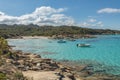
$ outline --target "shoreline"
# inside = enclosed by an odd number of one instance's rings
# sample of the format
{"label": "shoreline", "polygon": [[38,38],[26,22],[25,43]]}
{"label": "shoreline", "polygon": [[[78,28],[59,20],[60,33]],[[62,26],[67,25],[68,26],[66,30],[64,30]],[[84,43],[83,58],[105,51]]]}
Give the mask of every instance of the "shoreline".
{"label": "shoreline", "polygon": [[21,36],[23,40],[24,39],[48,39],[50,37],[44,36]]}
{"label": "shoreline", "polygon": [[[37,38],[37,39],[48,39],[48,37],[45,37],[45,36],[23,36],[23,39],[36,39]],[[63,63],[61,61],[56,61],[57,62]],[[69,64],[70,61],[67,62]],[[31,54],[33,54],[32,52]],[[48,52],[47,54],[49,54]],[[100,72],[102,72],[102,70]],[[14,47],[14,46],[13,46]],[[51,59],[52,60],[52,59]],[[55,61],[55,60],[54,60]],[[65,63],[64,64],[65,64]],[[101,64],[102,65],[102,64]],[[71,66],[71,65],[70,66]]]}
{"label": "shoreline", "polygon": [[[66,67],[60,63],[57,62],[52,60],[52,59],[43,58],[42,59],[40,55],[29,53],[25,53],[21,51],[18,50],[18,51],[10,49],[12,50],[10,51],[16,53],[19,57],[19,59],[15,61],[12,60],[13,62],[12,61],[13,65],[15,65],[19,71],[20,69],[21,71],[26,78],[28,78],[28,80],[50,80],[48,79],[53,80],[64,80],[62,79],[69,80],[77,80],[81,79],[76,75],[76,77],[72,71],[71,73],[72,69],[73,68],[67,67]],[[9,60],[8,62],[10,61],[11,63],[11,60]],[[16,65],[17,64],[19,65]],[[80,79],[77,79],[78,78]]]}
{"label": "shoreline", "polygon": [[16,36],[9,38],[6,39],[65,39],[69,40],[78,39],[83,39],[92,38],[96,38],[98,36],[94,35],[87,34],[83,35],[59,35],[45,36]]}
{"label": "shoreline", "polygon": [[[116,76],[118,75],[107,74],[103,72],[105,71],[101,71],[95,72],[93,71],[90,65],[86,65],[82,66],[83,65],[77,66],[79,65],[75,66],[74,63],[72,65],[74,66],[69,66],[72,64],[67,63],[57,62],[51,59],[43,58],[39,55],[30,53],[24,53],[20,51],[16,52],[18,55],[24,57],[20,59],[16,62],[19,62],[21,65],[17,66],[19,70],[21,70],[24,76],[30,79],[33,78],[33,80],[49,80],[47,79],[56,80],[65,80],[63,79],[68,80],[94,80],[98,79],[103,80],[105,79],[118,80],[120,79],[120,75]],[[27,67],[28,65],[32,65],[31,67]],[[64,78],[62,77],[63,75],[64,77]],[[24,65],[25,66],[21,66],[23,65]],[[45,77],[48,76],[47,78]],[[43,76],[40,76],[41,75]]]}
{"label": "shoreline", "polygon": [[[106,76],[104,78],[106,78],[107,76],[107,79],[116,80],[120,80],[116,78],[117,79],[112,79],[113,77],[117,77],[115,75],[101,74],[101,72],[95,73],[92,72],[89,68],[89,66],[80,66],[77,68],[78,67],[68,69],[68,74],[70,72],[71,73],[72,71],[72,76],[73,76],[75,72],[75,75],[79,76],[81,76],[76,78],[80,78],[78,80],[80,79],[81,80],[95,80],[95,78],[97,79],[100,80],[98,79],[99,77],[102,78],[104,77],[101,76]],[[32,70],[30,70],[32,72],[30,73],[34,72],[34,74],[30,74],[29,69],[28,71],[24,71],[27,72],[24,74],[29,74],[27,76],[29,77],[31,75],[40,74],[41,75],[44,74],[45,76],[44,77],[48,74],[46,72],[46,75],[43,73],[47,70],[43,70],[43,72],[42,74],[40,69],[40,71]],[[27,55],[30,56],[35,56],[33,55],[37,56],[41,56],[36,54],[31,53]],[[26,57],[26,54],[23,52],[22,53],[20,56],[22,55],[24,57]],[[53,77],[58,71],[56,69],[55,74],[52,74],[52,71],[51,73]],[[39,36],[40,40],[41,38],[44,39],[49,39],[47,38],[46,38]],[[60,65],[62,65],[62,69],[67,67],[63,66],[62,62]],[[31,40],[31,37],[27,37],[24,39],[29,39],[30,38]],[[77,71],[80,71],[80,74],[76,74]],[[32,39],[37,38],[38,38],[38,36],[36,37],[32,37]],[[41,58],[40,57],[40,61],[41,59],[45,60],[47,59]],[[48,59],[48,61],[49,63],[49,60],[52,61],[54,60],[50,59]],[[64,75],[66,76],[66,71],[62,73],[65,73]],[[38,57],[33,58],[36,59],[38,59]],[[59,72],[61,76],[63,74]],[[36,69],[36,65],[37,65],[36,63],[35,67]],[[85,79],[81,79],[82,78],[86,78]],[[102,80],[103,80],[105,79],[99,79]],[[39,76],[40,75],[37,76],[38,78]],[[69,67],[68,65],[67,68]],[[23,55],[24,53],[25,55]],[[42,79],[44,80],[46,79]],[[69,78],[68,80],[70,80]],[[56,64],[56,61],[55,62]],[[46,65],[46,62],[45,63]],[[61,68],[60,69],[61,71]],[[87,79],[88,78],[90,79]]]}
{"label": "shoreline", "polygon": [[[70,66],[65,63],[65,65],[60,62],[57,62],[51,59],[46,58],[42,58],[40,55],[31,53],[26,53],[19,50],[14,50],[10,49],[10,50],[13,54],[17,56],[17,59],[11,59],[13,58],[6,59],[7,64],[11,64],[17,68],[15,69],[17,69],[22,72],[24,77],[25,77],[29,80],[110,80],[108,79],[113,80],[120,80],[120,75],[115,75],[105,74],[104,71],[96,72],[95,72],[92,70],[90,65],[80,66],[72,67],[75,65],[73,64],[72,64],[73,66]],[[11,67],[10,70],[12,69]]]}

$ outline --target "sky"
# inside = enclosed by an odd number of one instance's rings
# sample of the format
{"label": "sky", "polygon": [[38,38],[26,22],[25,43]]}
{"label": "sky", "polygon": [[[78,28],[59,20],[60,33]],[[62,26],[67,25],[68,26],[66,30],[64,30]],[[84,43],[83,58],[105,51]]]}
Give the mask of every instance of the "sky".
{"label": "sky", "polygon": [[11,24],[9,25],[18,24],[26,24],[24,25],[30,24],[45,25],[53,25],[57,26],[62,25],[69,25],[69,26],[73,25],[77,26],[90,28],[105,29],[113,29],[120,30],[120,0],[0,0],[0,24]]}

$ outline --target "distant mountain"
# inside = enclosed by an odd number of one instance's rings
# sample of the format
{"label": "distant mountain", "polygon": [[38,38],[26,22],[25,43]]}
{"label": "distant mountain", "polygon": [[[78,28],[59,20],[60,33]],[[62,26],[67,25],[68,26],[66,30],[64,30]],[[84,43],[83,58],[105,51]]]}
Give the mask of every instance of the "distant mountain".
{"label": "distant mountain", "polygon": [[0,36],[5,38],[9,38],[21,36],[46,36],[61,35],[84,35],[88,34],[91,35],[95,35],[110,34],[120,34],[120,31],[118,30],[102,29],[95,29],[85,28],[74,26],[49,26],[51,25],[47,26],[49,25],[44,26],[40,26],[32,24],[26,25],[20,25],[22,24],[18,25],[12,25],[0,24]]}

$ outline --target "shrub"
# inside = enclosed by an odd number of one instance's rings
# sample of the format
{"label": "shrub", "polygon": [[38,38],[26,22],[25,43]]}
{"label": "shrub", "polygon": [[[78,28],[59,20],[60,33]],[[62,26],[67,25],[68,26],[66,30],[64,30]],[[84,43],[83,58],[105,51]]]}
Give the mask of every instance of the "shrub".
{"label": "shrub", "polygon": [[5,74],[1,73],[0,74],[0,80],[6,80],[7,78]]}

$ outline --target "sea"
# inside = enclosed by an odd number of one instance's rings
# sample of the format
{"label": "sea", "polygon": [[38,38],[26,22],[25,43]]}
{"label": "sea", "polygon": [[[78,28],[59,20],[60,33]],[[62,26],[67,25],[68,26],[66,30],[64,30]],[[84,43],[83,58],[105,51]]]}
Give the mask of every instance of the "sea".
{"label": "sea", "polygon": [[[98,38],[81,39],[77,39],[74,41],[66,40],[66,43],[58,43],[59,40],[53,39],[41,39],[37,38],[33,39],[8,39],[8,44],[10,45],[14,45],[13,50],[21,50],[28,53],[28,52],[41,55],[44,58],[49,58],[58,61],[66,61],[77,62],[77,64],[83,64],[90,65],[90,64],[94,66],[95,67],[94,70],[99,70],[97,71],[104,70],[108,73],[116,75],[120,75],[120,35],[96,35],[97,37]],[[88,47],[78,47],[77,44],[89,44],[92,46]]]}

